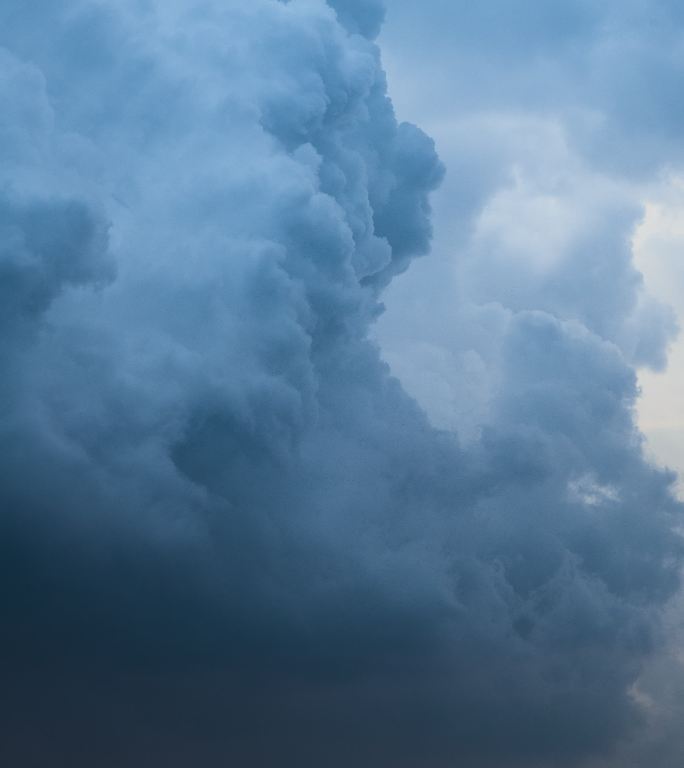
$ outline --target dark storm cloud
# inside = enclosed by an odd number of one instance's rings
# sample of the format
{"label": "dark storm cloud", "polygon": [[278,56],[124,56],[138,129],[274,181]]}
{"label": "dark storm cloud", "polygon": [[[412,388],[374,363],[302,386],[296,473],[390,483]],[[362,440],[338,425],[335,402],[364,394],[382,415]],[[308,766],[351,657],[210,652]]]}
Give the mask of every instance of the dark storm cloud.
{"label": "dark storm cloud", "polygon": [[682,547],[674,529],[680,510],[670,493],[672,477],[645,464],[633,418],[636,378],[621,348],[600,325],[542,311],[491,309],[481,326],[500,340],[496,375],[503,382],[480,441],[463,448],[454,434],[436,430],[389,372],[368,336],[385,286],[430,246],[429,195],[444,175],[432,143],[417,127],[396,121],[373,39],[383,14],[377,3],[255,0],[251,3],[23,3],[7,0],[0,10],[1,79],[0,268],[2,382],[0,483],[3,628],[5,757],[9,765],[247,765],[406,766],[569,764],[611,747],[639,715],[629,691],[644,661],[658,644],[661,608],[676,589]]}

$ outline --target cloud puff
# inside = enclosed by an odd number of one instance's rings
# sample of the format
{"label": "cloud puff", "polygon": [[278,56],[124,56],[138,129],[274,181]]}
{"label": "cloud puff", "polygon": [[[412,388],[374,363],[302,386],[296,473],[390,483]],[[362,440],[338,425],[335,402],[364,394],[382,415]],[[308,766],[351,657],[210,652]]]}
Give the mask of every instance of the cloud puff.
{"label": "cloud puff", "polygon": [[[487,340],[490,401],[476,440],[462,444],[453,432],[436,429],[391,373],[369,335],[385,289],[431,241],[429,196],[444,175],[431,140],[416,127],[396,121],[374,37],[383,12],[374,4],[260,0],[250,3],[54,2],[31,6],[11,0],[0,9],[3,163],[0,167],[0,272],[3,276],[0,487],[5,679],[3,711],[10,735],[0,748],[9,764],[66,760],[72,765],[214,765],[443,766],[462,759],[484,766],[570,761],[610,748],[639,714],[629,690],[659,638],[661,607],[676,589],[681,550],[671,476],[645,464],[633,418],[636,378],[610,319],[623,311],[619,300],[590,322],[591,300],[580,297],[567,313],[494,304],[474,311],[457,344],[476,332]],[[630,286],[635,279],[618,245],[606,268]]]}
{"label": "cloud puff", "polygon": [[329,5],[334,8],[340,21],[352,31],[357,31],[368,37],[374,38],[378,34],[385,15],[385,8],[379,0],[330,0]]}

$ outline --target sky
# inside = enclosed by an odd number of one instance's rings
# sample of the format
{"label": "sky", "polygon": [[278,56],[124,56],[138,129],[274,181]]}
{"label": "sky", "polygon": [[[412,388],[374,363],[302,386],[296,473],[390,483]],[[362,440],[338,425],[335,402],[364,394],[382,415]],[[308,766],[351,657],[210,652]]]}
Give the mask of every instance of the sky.
{"label": "sky", "polygon": [[625,768],[679,765],[684,754],[684,596],[681,589],[684,414],[678,394],[684,381],[684,279],[679,260],[684,196],[680,79],[684,65],[684,12],[670,0],[481,1],[337,0],[4,0],[0,7],[0,670],[0,760],[11,766],[331,768]]}
{"label": "sky", "polygon": [[[634,250],[635,262],[644,275],[651,290],[676,311],[680,328],[684,318],[683,288],[684,282],[678,256],[683,243],[683,234],[680,221],[684,201],[681,195],[681,181],[675,176],[654,191],[646,198],[644,218],[634,234]],[[639,405],[639,423],[646,436],[653,460],[673,468],[679,473],[678,490],[680,497],[684,491],[681,478],[684,473],[684,407],[680,394],[684,387],[684,344],[680,335],[670,345],[666,369],[657,372],[647,369],[639,371],[642,393]]]}

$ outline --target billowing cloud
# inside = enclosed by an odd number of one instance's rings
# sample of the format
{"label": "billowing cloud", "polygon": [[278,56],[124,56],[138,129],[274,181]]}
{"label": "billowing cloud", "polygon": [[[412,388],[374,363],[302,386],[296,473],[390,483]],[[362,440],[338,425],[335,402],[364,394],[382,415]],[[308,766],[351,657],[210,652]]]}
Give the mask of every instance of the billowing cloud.
{"label": "billowing cloud", "polygon": [[[480,377],[469,439],[435,426],[385,365],[372,333],[387,288],[431,242],[430,197],[445,173],[431,140],[417,127],[396,120],[375,40],[384,11],[378,4],[310,0],[234,2],[6,2],[0,10],[0,298],[0,389],[0,565],[3,588],[3,756],[8,764],[374,766],[395,768],[574,764],[610,750],[638,721],[641,709],[632,689],[643,665],[660,643],[662,608],[677,589],[682,549],[671,475],[645,463],[634,419],[636,336],[626,331],[642,295],[625,244],[633,209],[607,186],[595,195],[613,200],[610,219],[573,227],[574,208],[559,211],[557,271],[572,289],[555,292],[545,264],[512,287],[511,302],[501,302],[502,282],[467,283],[482,293],[458,306],[463,325],[443,329]],[[499,257],[511,208],[503,191],[477,226],[473,246]],[[601,254],[598,280],[587,277],[586,241]],[[652,338],[667,338],[669,318],[652,311]]]}

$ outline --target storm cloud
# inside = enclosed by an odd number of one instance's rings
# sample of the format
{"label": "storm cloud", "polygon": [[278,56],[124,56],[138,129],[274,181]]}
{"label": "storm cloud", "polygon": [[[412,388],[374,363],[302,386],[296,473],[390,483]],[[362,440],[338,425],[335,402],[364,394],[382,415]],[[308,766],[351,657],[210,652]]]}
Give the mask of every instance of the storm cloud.
{"label": "storm cloud", "polygon": [[431,197],[445,173],[429,136],[395,117],[376,40],[385,12],[379,2],[296,0],[122,2],[5,0],[0,8],[0,549],[3,675],[1,756],[12,766],[359,766],[415,768],[577,765],[610,752],[644,717],[633,683],[662,642],[664,610],[679,586],[681,505],[672,496],[673,475],[647,464],[634,416],[637,362],[660,365],[673,328],[668,311],[646,301],[626,243],[635,211],[607,185],[595,194],[612,202],[611,214],[576,229],[570,211],[558,265],[564,279],[499,283],[497,216],[476,233],[489,244],[491,282],[474,266],[467,283],[472,293],[442,330],[481,373],[480,392],[457,394],[476,426],[465,436],[430,419],[385,363],[374,331],[388,287],[431,247]]}

